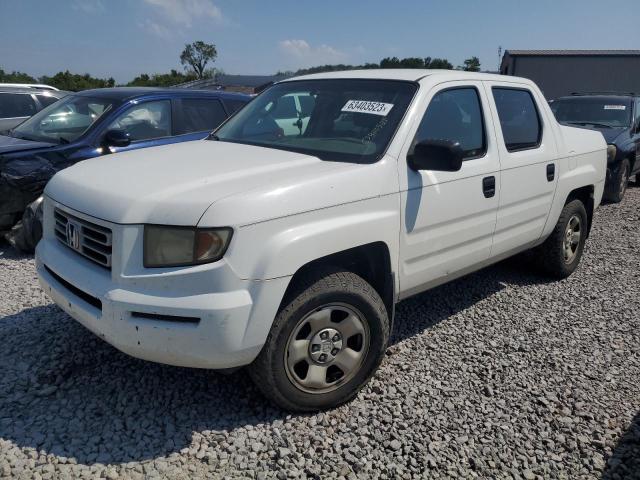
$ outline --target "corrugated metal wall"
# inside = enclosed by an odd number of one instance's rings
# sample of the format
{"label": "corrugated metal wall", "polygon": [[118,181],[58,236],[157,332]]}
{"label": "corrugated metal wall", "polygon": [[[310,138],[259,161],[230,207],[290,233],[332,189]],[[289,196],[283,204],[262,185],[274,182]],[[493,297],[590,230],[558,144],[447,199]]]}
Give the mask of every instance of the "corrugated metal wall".
{"label": "corrugated metal wall", "polygon": [[503,65],[503,73],[528,78],[534,81],[543,91],[547,99],[551,99],[577,92],[604,91],[631,92],[640,93],[640,56],[516,56],[508,58]]}

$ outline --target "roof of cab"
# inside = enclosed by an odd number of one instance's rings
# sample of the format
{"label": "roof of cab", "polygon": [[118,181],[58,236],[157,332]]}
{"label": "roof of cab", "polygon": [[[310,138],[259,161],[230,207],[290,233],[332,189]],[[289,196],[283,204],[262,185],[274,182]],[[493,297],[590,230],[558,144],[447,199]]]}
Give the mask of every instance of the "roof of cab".
{"label": "roof of cab", "polygon": [[231,99],[251,99],[248,95],[237,93],[214,90],[203,90],[176,88],[142,87],[114,87],[112,88],[104,88],[85,90],[77,92],[74,95],[88,96],[113,99],[122,101],[148,95],[166,94],[171,97],[194,96],[208,96]]}
{"label": "roof of cab", "polygon": [[529,83],[530,81],[524,78],[487,73],[456,70],[434,69],[361,69],[357,70],[351,70],[327,72],[312,74],[289,78],[282,81],[285,82],[295,80],[336,79],[370,79],[410,81],[415,82],[427,77],[436,77],[444,81],[451,80],[459,80],[470,79],[504,81],[521,83]]}

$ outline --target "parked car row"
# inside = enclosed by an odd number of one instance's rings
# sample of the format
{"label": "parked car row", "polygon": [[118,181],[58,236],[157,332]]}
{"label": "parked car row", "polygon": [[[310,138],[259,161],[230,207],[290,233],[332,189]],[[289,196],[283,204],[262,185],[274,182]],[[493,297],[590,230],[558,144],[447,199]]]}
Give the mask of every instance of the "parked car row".
{"label": "parked car row", "polygon": [[[0,112],[14,112],[15,105],[33,105],[29,119],[5,131],[0,137],[0,231],[12,229],[6,237],[17,247],[28,252],[34,248],[41,235],[41,226],[39,221],[38,200],[45,185],[56,172],[88,158],[153,146],[202,139],[227,118],[251,99],[246,95],[214,91],[202,91],[181,89],[119,88],[89,90],[73,93],[12,88],[0,92]],[[63,98],[41,110],[45,98],[52,99]]]}
{"label": "parked car row", "polygon": [[[530,80],[471,72],[436,70],[365,70],[311,75],[282,81],[265,90],[203,140],[123,152],[132,138],[145,143],[148,134],[170,144],[200,117],[184,111],[185,104],[200,105],[205,97],[165,98],[163,93],[114,105],[116,91],[94,91],[68,97],[11,131],[22,141],[42,142],[42,152],[21,163],[18,151],[0,169],[14,191],[38,193],[44,184],[43,237],[36,249],[36,269],[42,288],[68,314],[119,350],[142,359],[186,367],[233,369],[245,366],[264,395],[285,409],[306,411],[331,407],[352,399],[375,372],[386,350],[398,301],[518,253],[532,249],[537,265],[556,278],[566,278],[577,268],[605,187],[608,147],[601,133],[559,124],[540,90]],[[47,156],[49,151],[64,151],[84,135],[93,140],[79,148],[96,154],[122,152],[77,163],[74,154]],[[24,189],[14,173],[29,164]]]}

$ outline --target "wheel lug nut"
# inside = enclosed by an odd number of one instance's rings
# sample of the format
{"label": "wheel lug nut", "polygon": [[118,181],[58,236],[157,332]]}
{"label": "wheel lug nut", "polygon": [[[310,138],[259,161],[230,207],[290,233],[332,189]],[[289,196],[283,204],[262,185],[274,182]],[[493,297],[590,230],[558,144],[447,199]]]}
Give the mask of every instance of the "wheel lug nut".
{"label": "wheel lug nut", "polygon": [[322,339],[326,339],[328,337],[328,333],[326,332],[322,332],[320,335],[320,336]]}
{"label": "wheel lug nut", "polygon": [[312,352],[316,352],[320,350],[320,345],[316,344],[313,344],[311,348],[312,350]]}
{"label": "wheel lug nut", "polygon": [[321,362],[326,361],[327,357],[326,354],[321,354],[323,355],[320,355],[319,359]]}
{"label": "wheel lug nut", "polygon": [[341,339],[339,334],[335,334],[332,339],[332,341],[336,342]]}
{"label": "wheel lug nut", "polygon": [[331,352],[332,355],[334,356],[340,351],[336,348],[334,348]]}

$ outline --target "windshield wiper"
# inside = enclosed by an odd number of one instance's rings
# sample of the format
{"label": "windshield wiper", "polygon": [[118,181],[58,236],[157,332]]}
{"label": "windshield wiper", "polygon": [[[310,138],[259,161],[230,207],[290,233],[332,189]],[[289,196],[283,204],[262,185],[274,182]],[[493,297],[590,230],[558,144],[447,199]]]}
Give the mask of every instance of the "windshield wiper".
{"label": "windshield wiper", "polygon": [[566,122],[566,123],[574,125],[592,125],[597,127],[606,128],[614,128],[611,125],[602,123],[587,121],[574,121],[572,122]]}
{"label": "windshield wiper", "polygon": [[221,141],[220,140],[220,138],[215,134],[211,133],[207,138],[209,140]]}

